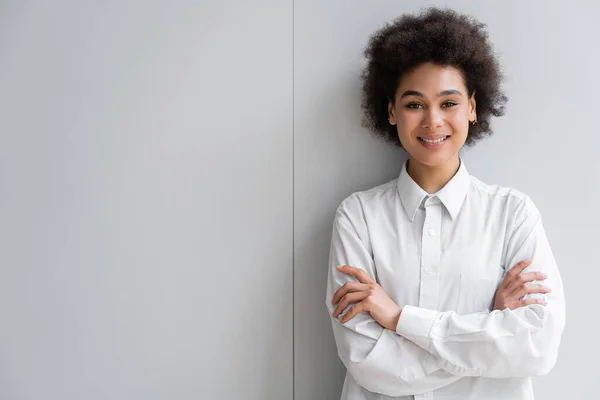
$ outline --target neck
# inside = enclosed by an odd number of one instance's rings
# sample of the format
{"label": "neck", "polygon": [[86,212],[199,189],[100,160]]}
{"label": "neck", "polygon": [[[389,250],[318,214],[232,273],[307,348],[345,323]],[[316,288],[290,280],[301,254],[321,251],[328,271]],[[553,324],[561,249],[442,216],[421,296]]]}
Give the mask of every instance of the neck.
{"label": "neck", "polygon": [[457,155],[445,163],[437,166],[430,166],[422,163],[411,157],[409,159],[407,169],[408,175],[425,191],[430,194],[436,193],[446,185],[458,171],[460,164],[460,157]]}

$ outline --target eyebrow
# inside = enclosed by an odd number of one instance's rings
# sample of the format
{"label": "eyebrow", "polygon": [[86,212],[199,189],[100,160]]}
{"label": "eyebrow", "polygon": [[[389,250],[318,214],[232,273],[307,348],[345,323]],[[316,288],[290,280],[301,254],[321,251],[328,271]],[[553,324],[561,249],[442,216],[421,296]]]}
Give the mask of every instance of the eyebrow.
{"label": "eyebrow", "polygon": [[[439,93],[438,97],[457,94],[458,95],[462,96],[461,92],[455,89],[448,89],[450,90],[445,90]],[[407,96],[412,96],[425,97],[422,93],[417,91],[411,90],[407,90],[402,94],[401,98],[403,98]]]}

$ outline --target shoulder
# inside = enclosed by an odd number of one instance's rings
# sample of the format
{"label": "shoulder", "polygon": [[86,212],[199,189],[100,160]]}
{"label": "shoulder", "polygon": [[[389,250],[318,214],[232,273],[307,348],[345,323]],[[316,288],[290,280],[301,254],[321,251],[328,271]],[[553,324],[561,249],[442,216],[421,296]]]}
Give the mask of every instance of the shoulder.
{"label": "shoulder", "polygon": [[488,184],[471,175],[471,190],[473,194],[479,197],[484,201],[488,202],[493,206],[502,208],[505,213],[513,220],[515,224],[519,225],[527,219],[536,219],[540,216],[540,212],[531,196],[518,189],[512,187],[495,184]]}
{"label": "shoulder", "polygon": [[365,214],[372,210],[380,209],[394,200],[394,197],[397,191],[397,178],[387,182],[366,190],[354,192],[345,198],[337,208],[335,217],[337,221],[350,224],[356,228],[356,224],[364,223],[365,219]]}

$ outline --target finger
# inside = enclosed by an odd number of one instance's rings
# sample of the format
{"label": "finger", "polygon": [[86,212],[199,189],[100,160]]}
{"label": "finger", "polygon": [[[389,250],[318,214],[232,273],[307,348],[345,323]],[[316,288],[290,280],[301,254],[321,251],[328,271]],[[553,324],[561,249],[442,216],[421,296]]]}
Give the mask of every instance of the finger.
{"label": "finger", "polygon": [[373,282],[365,271],[359,268],[354,267],[346,265],[342,266],[338,266],[337,269],[341,272],[347,274],[356,278],[359,282],[364,283],[371,283]]}
{"label": "finger", "polygon": [[368,289],[368,285],[357,282],[347,282],[339,288],[334,295],[332,299],[332,304],[335,305],[344,296],[348,293],[362,291]]}
{"label": "finger", "polygon": [[349,304],[353,303],[357,303],[365,299],[368,295],[368,291],[360,291],[362,292],[357,292],[346,294],[341,300],[333,314],[333,317],[336,318],[344,311]]}
{"label": "finger", "polygon": [[515,286],[513,285],[514,281],[518,279],[520,272],[524,270],[527,266],[531,264],[531,259],[526,259],[516,264],[506,272],[504,278],[499,287],[499,291],[501,289],[509,290],[509,292],[515,291]]}
{"label": "finger", "polygon": [[526,283],[530,282],[537,281],[545,280],[548,276],[538,271],[537,272],[523,273],[519,274],[511,283],[506,289],[509,294],[515,292],[522,290]]}
{"label": "finger", "polygon": [[522,273],[520,274],[523,279],[525,282],[529,282],[537,280],[544,280],[548,277],[547,276],[546,274],[539,271],[535,271],[535,272]]}
{"label": "finger", "polygon": [[518,263],[513,267],[506,272],[506,277],[505,275],[503,283],[507,282],[504,287],[511,291],[515,290],[515,285],[523,284],[524,281],[521,272],[531,264],[531,260],[525,260]]}
{"label": "finger", "polygon": [[551,290],[547,287],[543,285],[539,284],[525,284],[514,292],[509,295],[510,298],[514,298],[516,300],[520,299],[526,295],[536,293],[542,293],[544,294],[551,293]]}
{"label": "finger", "polygon": [[517,308],[523,307],[534,304],[539,304],[545,306],[547,305],[547,302],[540,299],[528,299],[526,300],[522,300],[514,303],[509,307],[512,311],[513,310]]}
{"label": "finger", "polygon": [[347,322],[351,319],[358,313],[364,311],[366,311],[366,306],[364,301],[359,303],[358,303],[351,307],[347,313],[340,319],[340,323],[343,324]]}
{"label": "finger", "polygon": [[352,282],[348,281],[336,291],[332,300],[332,304],[337,304],[340,300],[344,296],[348,293],[363,291],[367,290],[369,287],[368,285],[357,282]]}
{"label": "finger", "polygon": [[337,266],[338,271],[352,276],[356,278],[359,282],[364,283],[373,283],[373,281],[364,270],[350,266],[346,265],[342,266]]}
{"label": "finger", "polygon": [[526,259],[516,264],[510,269],[509,270],[506,275],[512,279],[513,279],[518,275],[526,268],[532,263],[531,259]]}

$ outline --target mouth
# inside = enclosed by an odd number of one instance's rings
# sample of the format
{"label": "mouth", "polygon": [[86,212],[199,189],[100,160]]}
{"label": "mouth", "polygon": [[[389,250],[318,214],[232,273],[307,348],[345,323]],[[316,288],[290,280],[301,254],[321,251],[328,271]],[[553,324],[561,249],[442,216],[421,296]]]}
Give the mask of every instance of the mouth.
{"label": "mouth", "polygon": [[423,142],[432,144],[441,143],[448,139],[450,136],[448,135],[446,136],[442,136],[434,138],[418,137],[419,140]]}
{"label": "mouth", "polygon": [[451,135],[446,135],[448,136],[440,136],[433,138],[422,137],[418,137],[419,141],[425,148],[434,150],[437,149],[441,148],[447,141],[450,136]]}

